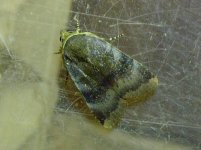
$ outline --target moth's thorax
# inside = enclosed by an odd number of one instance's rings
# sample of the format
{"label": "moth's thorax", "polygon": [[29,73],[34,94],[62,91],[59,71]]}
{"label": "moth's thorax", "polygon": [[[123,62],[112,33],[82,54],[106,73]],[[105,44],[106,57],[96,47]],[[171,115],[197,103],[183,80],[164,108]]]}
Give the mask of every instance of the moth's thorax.
{"label": "moth's thorax", "polygon": [[89,69],[92,74],[92,72],[96,73],[94,75],[98,72],[97,71],[105,73],[111,68],[116,67],[114,61],[115,60],[119,59],[119,58],[118,54],[114,53],[114,51],[118,51],[118,49],[114,47],[109,43],[100,38],[98,38],[92,34],[83,33],[81,34],[76,34],[68,38],[69,39],[65,42],[64,49],[64,60],[71,60],[71,62],[76,64],[80,68],[87,71]]}

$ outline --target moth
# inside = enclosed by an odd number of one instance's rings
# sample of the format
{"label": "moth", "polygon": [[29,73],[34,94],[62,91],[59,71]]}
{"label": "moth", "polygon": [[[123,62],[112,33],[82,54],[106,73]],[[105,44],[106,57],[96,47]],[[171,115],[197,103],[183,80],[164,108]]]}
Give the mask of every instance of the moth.
{"label": "moth", "polygon": [[95,116],[96,119],[106,128],[112,128],[116,126],[121,119],[126,106],[134,104],[145,100],[152,96],[155,92],[158,84],[158,80],[156,76],[152,73],[143,65],[137,61],[121,51],[106,40],[90,32],[81,32],[79,27],[79,23],[77,20],[77,27],[76,31],[61,31],[60,36],[60,41],[63,42],[59,53],[62,53],[64,64],[68,72],[76,87],[80,92],[88,107]]}

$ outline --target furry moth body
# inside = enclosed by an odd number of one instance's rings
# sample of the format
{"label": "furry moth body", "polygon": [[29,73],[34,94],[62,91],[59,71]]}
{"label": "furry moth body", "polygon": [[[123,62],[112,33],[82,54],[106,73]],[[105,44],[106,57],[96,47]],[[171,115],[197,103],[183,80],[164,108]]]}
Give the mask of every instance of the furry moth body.
{"label": "furry moth body", "polygon": [[112,128],[117,125],[122,116],[124,109],[124,105],[134,103],[146,100],[149,97],[153,95],[156,89],[158,84],[158,80],[156,76],[150,72],[147,68],[137,61],[133,59],[129,56],[125,54],[105,40],[92,33],[88,32],[80,32],[79,25],[75,32],[61,31],[61,39],[62,43],[61,52],[63,56],[65,66],[73,81],[75,85],[80,92],[88,107],[94,114],[97,119],[104,127],[108,128]]}

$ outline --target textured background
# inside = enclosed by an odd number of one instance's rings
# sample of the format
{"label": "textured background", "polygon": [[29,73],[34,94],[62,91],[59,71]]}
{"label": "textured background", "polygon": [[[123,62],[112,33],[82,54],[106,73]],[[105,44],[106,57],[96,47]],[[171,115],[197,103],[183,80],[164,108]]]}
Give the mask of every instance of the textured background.
{"label": "textured background", "polygon": [[[177,144],[194,149],[200,149],[201,133],[201,120],[200,116],[201,112],[201,94],[200,90],[201,86],[201,41],[200,37],[201,25],[201,4],[200,0],[126,0],[74,0],[72,4],[71,11],[67,10],[67,2],[61,0],[56,2],[52,1],[30,1],[12,2],[13,6],[8,2],[4,2],[0,13],[1,15],[1,30],[0,83],[0,112],[1,118],[0,130],[2,130],[4,137],[0,146],[5,146],[12,147],[10,143],[17,143],[13,149],[17,149],[17,145],[26,148],[35,146],[44,149],[118,149],[180,149],[171,143]],[[59,56],[52,57],[53,52],[58,50],[59,46],[59,30],[65,28],[74,29],[75,25],[73,18],[76,14],[80,21],[81,30],[93,32],[103,37],[108,38],[124,33],[125,37],[114,43],[117,47],[137,60],[148,66],[150,70],[156,73],[159,79],[159,86],[156,95],[146,102],[128,109],[118,128],[109,133],[102,129],[94,127],[83,115],[73,109],[68,102],[64,104],[62,109],[69,109],[64,113],[60,113],[54,107],[56,99],[56,79]],[[64,88],[60,87],[59,91],[60,99],[67,99]],[[68,25],[66,25],[68,11],[71,17]],[[56,110],[53,114],[51,110]]]}

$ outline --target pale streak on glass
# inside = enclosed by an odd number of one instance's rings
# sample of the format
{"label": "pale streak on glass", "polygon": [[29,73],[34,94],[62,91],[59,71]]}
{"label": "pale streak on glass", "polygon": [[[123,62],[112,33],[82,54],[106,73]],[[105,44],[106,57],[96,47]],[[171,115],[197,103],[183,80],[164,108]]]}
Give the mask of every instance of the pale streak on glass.
{"label": "pale streak on glass", "polygon": [[0,92],[0,134],[0,149],[15,150],[31,149],[44,150],[47,146],[47,128],[51,121],[51,115],[57,99],[57,75],[59,64],[59,57],[52,54],[59,49],[59,33],[62,28],[64,28],[68,18],[68,14],[70,7],[71,0],[42,0],[1,0],[0,11]]}

